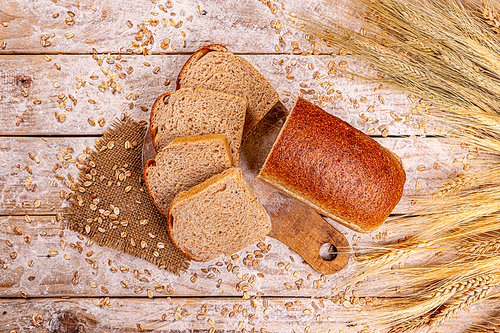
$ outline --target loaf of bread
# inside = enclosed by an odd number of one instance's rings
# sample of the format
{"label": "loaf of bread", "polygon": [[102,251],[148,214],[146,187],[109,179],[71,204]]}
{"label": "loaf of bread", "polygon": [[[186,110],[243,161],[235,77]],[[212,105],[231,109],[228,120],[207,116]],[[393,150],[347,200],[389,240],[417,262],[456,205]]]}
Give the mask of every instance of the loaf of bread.
{"label": "loaf of bread", "polygon": [[401,198],[406,176],[399,158],[374,140],[345,122],[300,97],[288,118],[266,161],[259,174],[258,178],[288,195],[311,206],[320,213],[356,231],[368,233],[382,225]]}
{"label": "loaf of bread", "polygon": [[154,203],[160,212],[166,216],[171,202],[178,193],[189,189],[194,186],[203,182],[213,176],[222,172],[227,169],[232,167],[232,161],[231,154],[227,139],[223,134],[212,134],[211,135],[195,136],[178,138],[168,144],[162,150],[155,158],[150,160],[146,163],[144,172],[146,186]]}
{"label": "loaf of bread", "polygon": [[244,178],[240,168],[231,168],[184,192],[179,193],[172,202],[168,214],[168,231],[174,245],[189,258],[196,261],[209,261],[218,257],[222,254],[230,255],[248,246],[268,234],[271,229],[270,219],[265,210]]}
{"label": "loaf of bread", "polygon": [[152,140],[156,150],[160,151],[176,138],[196,135],[213,134],[224,134],[228,139],[233,159],[234,166],[238,166],[239,154],[239,149],[241,142],[247,104],[243,98],[229,94],[203,89],[186,88],[160,95],[153,105],[150,118]]}
{"label": "loaf of bread", "polygon": [[224,45],[217,44],[205,47],[199,50],[190,57],[180,72],[177,81],[177,89],[185,87],[205,88],[239,96],[243,98],[248,102],[243,133],[244,138],[251,130],[277,102],[279,99],[279,95],[266,79],[247,61],[243,58],[235,55],[227,50]]}

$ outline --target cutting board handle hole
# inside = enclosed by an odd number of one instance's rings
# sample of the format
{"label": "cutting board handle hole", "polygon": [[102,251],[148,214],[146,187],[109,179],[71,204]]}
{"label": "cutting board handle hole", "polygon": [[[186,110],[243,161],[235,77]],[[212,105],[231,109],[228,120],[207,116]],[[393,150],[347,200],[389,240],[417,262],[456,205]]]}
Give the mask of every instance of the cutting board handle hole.
{"label": "cutting board handle hole", "polygon": [[322,259],[326,261],[332,261],[336,259],[338,251],[334,244],[329,243],[325,243],[320,247],[319,254]]}

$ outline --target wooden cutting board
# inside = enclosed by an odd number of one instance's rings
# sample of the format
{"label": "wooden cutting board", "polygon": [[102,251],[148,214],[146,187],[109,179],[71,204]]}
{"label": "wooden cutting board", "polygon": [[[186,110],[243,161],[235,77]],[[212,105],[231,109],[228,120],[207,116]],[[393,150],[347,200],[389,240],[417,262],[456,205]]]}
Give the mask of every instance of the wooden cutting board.
{"label": "wooden cutting board", "polygon": [[[256,179],[257,174],[264,163],[289,113],[280,101],[275,106],[259,123],[245,139],[240,149],[240,159],[239,166],[242,170],[245,178],[250,185],[270,216],[272,224],[272,230],[268,235],[284,243],[303,258],[315,271],[326,275],[336,273],[347,265],[350,254],[349,244],[346,238],[313,209],[285,195],[266,184]],[[153,147],[149,130],[146,134],[143,149],[143,164],[149,159],[154,157],[156,153]]]}

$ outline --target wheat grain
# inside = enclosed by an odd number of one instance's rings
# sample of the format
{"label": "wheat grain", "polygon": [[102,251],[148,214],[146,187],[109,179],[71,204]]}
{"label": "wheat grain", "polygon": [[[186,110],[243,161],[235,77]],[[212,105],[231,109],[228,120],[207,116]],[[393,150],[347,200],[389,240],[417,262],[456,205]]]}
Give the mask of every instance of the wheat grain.
{"label": "wheat grain", "polygon": [[[341,2],[339,8],[345,7],[352,12],[351,17],[367,26],[362,33],[339,25],[325,13],[293,15],[297,27],[317,37],[327,46],[340,47],[342,54],[351,54],[372,64],[375,70],[384,73],[384,77],[366,77],[371,80],[393,86],[432,102],[419,109],[426,115],[447,122],[455,128],[452,136],[466,142],[472,148],[486,150],[492,159],[500,156],[500,89],[500,40],[491,33],[500,26],[497,5],[483,0],[479,9],[472,1],[442,0],[403,1],[399,0],[356,0],[352,6]],[[429,198],[419,201],[421,209],[416,216],[396,217],[385,223],[388,228],[394,227],[411,237],[400,242],[363,248],[357,255],[357,271],[349,282],[355,283],[367,277],[379,276],[376,282],[387,281],[388,287],[397,275],[398,284],[410,285],[414,291],[408,299],[397,299],[392,305],[376,307],[368,316],[383,326],[392,326],[392,332],[408,332],[420,329],[424,326],[441,324],[466,305],[482,300],[498,281],[500,259],[497,239],[500,232],[497,222],[500,216],[500,164],[494,159],[494,168],[460,176],[447,182]],[[387,267],[419,251],[433,256],[443,251],[451,260],[436,264],[431,259],[416,267],[402,267],[392,270]]]}
{"label": "wheat grain", "polygon": [[442,325],[445,321],[455,315],[460,310],[485,298],[488,294],[500,281],[500,277],[497,273],[496,275],[487,275],[473,280],[469,288],[464,290],[464,295],[450,303],[443,306],[436,315],[433,315],[428,325],[432,327]]}
{"label": "wheat grain", "polygon": [[495,34],[500,35],[500,14],[498,9],[496,5],[487,0],[482,0],[481,5],[479,8],[479,12],[480,16],[484,21],[487,25]]}

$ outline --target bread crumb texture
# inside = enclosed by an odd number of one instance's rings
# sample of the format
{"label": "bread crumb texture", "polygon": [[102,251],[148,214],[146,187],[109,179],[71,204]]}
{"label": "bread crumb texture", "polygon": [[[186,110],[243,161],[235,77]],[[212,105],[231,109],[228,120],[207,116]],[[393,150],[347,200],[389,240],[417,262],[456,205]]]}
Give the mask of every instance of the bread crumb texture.
{"label": "bread crumb texture", "polygon": [[279,100],[279,95],[271,85],[248,61],[243,58],[226,51],[210,51],[203,49],[199,51],[202,55],[195,53],[193,56],[195,60],[187,62],[185,67],[181,70],[179,85],[181,87],[190,87],[210,89],[242,97],[246,100],[248,105],[246,113],[243,137],[245,137],[250,131]]}
{"label": "bread crumb texture", "polygon": [[151,131],[155,147],[159,152],[171,141],[179,137],[210,134],[223,134],[227,136],[233,158],[234,165],[238,166],[239,155],[238,151],[241,143],[246,109],[246,101],[240,97],[219,92],[203,89],[186,88],[162,95],[154,103],[151,115]]}
{"label": "bread crumb texture", "polygon": [[187,190],[194,186],[203,182],[211,177],[233,166],[227,139],[224,135],[218,134],[212,135],[196,136],[184,138],[179,138],[170,143],[158,154],[154,160],[149,160],[145,167],[145,179],[148,190],[157,208],[166,216],[170,203],[179,192]]}
{"label": "bread crumb texture", "polygon": [[265,210],[242,175],[241,168],[231,168],[194,187],[188,191],[180,193],[172,202],[169,213],[169,231],[174,244],[189,257],[197,261],[209,261],[220,256],[221,254],[230,255],[246,247],[269,233],[271,226],[270,219]]}

